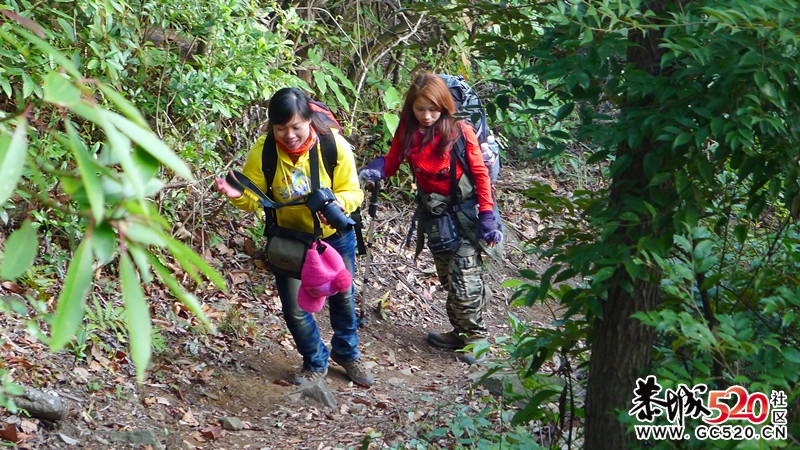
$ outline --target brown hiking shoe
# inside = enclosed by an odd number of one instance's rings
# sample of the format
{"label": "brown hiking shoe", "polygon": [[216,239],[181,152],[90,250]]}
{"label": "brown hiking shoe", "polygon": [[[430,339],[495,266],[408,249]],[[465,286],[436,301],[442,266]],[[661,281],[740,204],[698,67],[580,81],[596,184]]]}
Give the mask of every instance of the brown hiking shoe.
{"label": "brown hiking shoe", "polygon": [[301,385],[310,384],[322,379],[326,376],[328,369],[326,368],[323,372],[312,371],[304,368],[298,373],[294,375],[293,380],[294,384]]}
{"label": "brown hiking shoe", "polygon": [[440,348],[455,350],[462,349],[465,345],[465,341],[453,331],[444,333],[428,332],[427,340],[430,344]]}
{"label": "brown hiking shoe", "polygon": [[348,376],[355,384],[368,387],[374,385],[375,381],[374,377],[369,372],[360,360],[345,362],[341,360],[333,354],[331,354],[331,359],[343,368],[344,368]]}

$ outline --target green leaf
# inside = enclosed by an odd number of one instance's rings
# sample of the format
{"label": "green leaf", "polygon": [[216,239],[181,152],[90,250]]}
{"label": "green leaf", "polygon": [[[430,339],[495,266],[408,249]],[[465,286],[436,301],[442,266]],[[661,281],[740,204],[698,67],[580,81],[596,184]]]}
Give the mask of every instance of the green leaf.
{"label": "green leaf", "polygon": [[552,401],[559,392],[552,389],[542,389],[532,396],[527,405],[513,416],[511,423],[514,425],[524,424],[535,418],[540,414],[545,402]]}
{"label": "green leaf", "polygon": [[27,120],[21,116],[17,127],[10,140],[4,135],[0,135],[0,205],[5,204],[15,191],[18,182],[22,175],[27,151]]}
{"label": "green leaf", "polygon": [[125,171],[125,179],[129,181],[137,199],[144,199],[145,195],[145,187],[139,172],[139,168],[135,163],[132,156],[132,148],[131,139],[122,133],[113,123],[113,119],[120,116],[110,111],[101,109],[97,109],[98,124],[102,127],[105,132],[107,140],[106,143]]}
{"label": "green leaf", "polygon": [[700,260],[708,258],[711,253],[713,249],[713,242],[710,240],[703,240],[698,242],[695,247],[693,252],[694,254],[694,258]]}
{"label": "green leaf", "polygon": [[783,357],[788,361],[794,363],[800,363],[800,350],[791,347],[787,347],[782,350]]}
{"label": "green leaf", "polygon": [[15,29],[16,32],[41,50],[45,54],[63,68],[73,79],[80,79],[82,76],[73,63],[62,53],[57,50],[44,40],[24,29]]}
{"label": "green leaf", "polygon": [[5,255],[0,268],[0,277],[9,280],[13,280],[24,274],[33,263],[37,253],[38,247],[38,236],[30,220],[25,220],[19,229],[13,232],[5,241]]}
{"label": "green leaf", "polygon": [[83,240],[76,251],[68,269],[61,293],[58,298],[57,309],[52,328],[52,337],[50,345],[51,351],[55,352],[61,349],[70,341],[77,331],[83,317],[85,308],[85,299],[91,288],[93,275],[92,266],[94,260],[91,249],[92,241],[91,234]]}
{"label": "green leaf", "polygon": [[384,113],[381,117],[384,122],[392,135],[395,133],[399,125],[399,120],[400,122],[399,116],[393,113]]}
{"label": "green leaf", "polygon": [[69,138],[67,144],[76,160],[81,178],[95,222],[102,222],[105,212],[105,198],[103,190],[97,174],[99,170],[99,166],[89,153],[80,137],[71,122],[67,121],[65,125],[67,132]]}
{"label": "green leaf", "polygon": [[227,291],[227,284],[220,274],[199,255],[187,246],[173,237],[163,234],[163,237],[166,241],[166,246],[180,264],[198,283],[202,282],[196,269],[198,269],[212,282],[221,290]]}
{"label": "green leaf", "polygon": [[153,280],[153,276],[150,270],[148,252],[138,245],[128,245],[128,250],[130,254],[137,266],[137,268],[143,283],[148,284]]}
{"label": "green leaf", "polygon": [[121,253],[119,268],[121,288],[125,307],[125,321],[129,336],[131,359],[136,367],[137,378],[140,382],[144,381],[145,371],[149,363],[151,355],[151,340],[152,326],[150,313],[133,264],[128,253]]}
{"label": "green leaf", "polygon": [[194,178],[187,164],[181,159],[165,144],[152,133],[152,131],[133,122],[120,115],[113,113],[108,113],[107,118],[126,135],[137,144],[177,174],[187,180],[193,180]]}
{"label": "green leaf", "polygon": [[149,253],[147,255],[150,260],[150,264],[163,283],[169,287],[171,292],[201,320],[208,328],[213,330],[214,328],[210,321],[204,313],[201,305],[195,296],[187,292],[164,265],[153,255]]}
{"label": "green leaf", "polygon": [[749,231],[747,226],[742,224],[734,226],[734,235],[736,239],[738,244],[742,245],[745,241],[747,237]]}
{"label": "green leaf", "polygon": [[316,70],[311,72],[315,80],[316,85],[321,95],[325,95],[327,91],[327,80],[326,76],[322,70]]}
{"label": "green leaf", "polygon": [[132,103],[126,99],[114,89],[102,83],[98,83],[97,86],[119,109],[123,114],[141,127],[148,127],[147,122],[133,103]]}
{"label": "green leaf", "polygon": [[561,106],[558,110],[555,117],[554,121],[559,122],[570,114],[574,109],[576,103],[568,103]]}
{"label": "green leaf", "polygon": [[51,72],[46,75],[44,82],[44,100],[57,105],[65,107],[70,107],[81,102],[81,92],[73,83],[73,82],[64,75],[57,72]]}
{"label": "green leaf", "polygon": [[387,109],[392,110],[396,110],[401,104],[402,100],[400,95],[396,88],[390,86],[384,93],[382,99]]}
{"label": "green leaf", "polygon": [[678,148],[692,141],[693,137],[693,135],[688,133],[682,133],[677,136],[673,142],[673,148]]}
{"label": "green leaf", "polygon": [[124,230],[125,237],[131,241],[142,244],[149,245],[154,245],[160,247],[164,247],[166,244],[163,234],[158,232],[155,228],[139,223],[133,222],[128,224],[128,225]]}
{"label": "green leaf", "polygon": [[95,256],[98,261],[103,264],[107,264],[112,261],[116,255],[117,249],[117,236],[112,226],[107,222],[101,222],[103,223],[96,224],[92,230],[93,242],[92,248]]}

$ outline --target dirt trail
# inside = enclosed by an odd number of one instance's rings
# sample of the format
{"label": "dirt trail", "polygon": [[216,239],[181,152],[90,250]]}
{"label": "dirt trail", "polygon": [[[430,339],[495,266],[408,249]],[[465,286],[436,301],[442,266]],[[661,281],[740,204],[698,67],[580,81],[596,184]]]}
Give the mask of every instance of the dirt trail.
{"label": "dirt trail", "polygon": [[[159,329],[160,342],[145,384],[136,385],[126,351],[113,332],[95,331],[89,338],[84,359],[65,352],[53,355],[27,337],[22,321],[7,317],[0,318],[5,343],[0,352],[18,380],[62,396],[71,413],[57,425],[2,413],[0,424],[26,430],[18,448],[157,449],[310,449],[359,447],[369,437],[374,449],[413,440],[421,430],[445,426],[454,406],[477,407],[479,398],[488,394],[480,388],[473,390],[475,376],[486,371],[486,366],[469,366],[457,360],[457,354],[430,346],[424,339],[428,331],[446,331],[450,328],[444,313],[444,300],[427,250],[415,264],[411,251],[401,247],[410,212],[404,200],[382,202],[375,228],[375,253],[365,288],[363,267],[356,278],[367,322],[360,330],[362,357],[375,376],[377,384],[370,388],[352,387],[341,368],[332,363],[325,381],[336,402],[334,409],[299,393],[288,381],[301,362],[282,320],[274,285],[246,231],[253,217],[245,216],[241,223],[229,221],[212,231],[225,239],[207,248],[205,256],[225,261],[232,288],[227,294],[211,289],[200,296],[220,333],[203,335],[195,321],[180,306],[163,300],[154,303],[155,324]],[[503,264],[490,263],[485,280],[494,293],[486,314],[495,356],[501,354],[499,342],[509,333],[508,312],[543,326],[551,322],[550,313],[545,307],[509,308],[511,289],[500,287],[508,278],[516,278],[523,267],[541,272],[542,266],[520,252],[520,239],[536,233],[536,221],[520,208],[522,200],[519,192],[500,185],[506,223],[506,259]],[[327,342],[330,337],[326,307],[316,317]],[[20,361],[40,354],[33,365],[25,366]]]}

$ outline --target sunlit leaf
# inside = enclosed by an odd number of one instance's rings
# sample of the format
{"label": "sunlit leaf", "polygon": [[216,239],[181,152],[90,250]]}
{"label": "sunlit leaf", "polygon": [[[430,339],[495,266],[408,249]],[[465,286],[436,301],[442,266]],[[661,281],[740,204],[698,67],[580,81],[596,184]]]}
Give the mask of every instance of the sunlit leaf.
{"label": "sunlit leaf", "polygon": [[124,133],[137,144],[177,174],[187,180],[193,180],[194,178],[187,164],[181,159],[165,144],[152,133],[152,131],[133,122],[120,115],[108,112],[107,117],[120,131]]}
{"label": "sunlit leaf", "polygon": [[27,120],[23,117],[21,117],[16,129],[9,140],[6,135],[0,135],[0,205],[4,205],[14,192],[18,182],[21,177],[27,152]]}
{"label": "sunlit leaf", "polygon": [[399,125],[399,120],[400,122],[399,116],[393,113],[387,113],[380,116],[393,136]]}
{"label": "sunlit leaf", "polygon": [[130,353],[131,359],[136,367],[137,378],[140,382],[144,380],[144,376],[151,357],[151,332],[152,324],[149,309],[133,265],[127,252],[120,255],[120,263],[119,267],[121,288],[125,307],[125,322],[128,330],[130,346]]}
{"label": "sunlit leaf", "polygon": [[148,284],[152,281],[153,277],[150,267],[148,253],[141,246],[133,244],[128,244],[128,250],[136,265],[143,283]]}
{"label": "sunlit leaf", "polygon": [[57,72],[51,72],[46,75],[44,83],[44,100],[60,106],[69,107],[81,101],[81,91],[65,75]]}
{"label": "sunlit leaf", "polygon": [[70,121],[65,124],[69,138],[68,145],[77,162],[81,178],[91,209],[93,218],[97,222],[101,222],[105,213],[105,199],[102,187],[97,174],[98,165],[89,153],[80,137]]}
{"label": "sunlit leaf", "polygon": [[199,255],[180,241],[168,235],[163,235],[167,247],[184,269],[199,283],[204,281],[198,277],[197,268],[203,274],[221,290],[227,290],[227,284],[220,274]]}
{"label": "sunlit leaf", "polygon": [[74,336],[84,315],[86,297],[92,287],[92,264],[94,260],[91,249],[91,235],[82,241],[69,265],[61,293],[58,300],[56,313],[52,327],[51,350],[55,352],[63,348]]}
{"label": "sunlit leaf", "polygon": [[149,245],[154,245],[160,247],[164,247],[166,244],[163,233],[159,233],[155,228],[140,223],[132,222],[123,230],[126,238],[134,242]]}
{"label": "sunlit leaf", "polygon": [[117,250],[117,236],[112,226],[107,222],[101,222],[103,223],[96,224],[93,230],[92,248],[95,256],[98,261],[103,264],[109,263],[116,256]]}
{"label": "sunlit leaf", "polygon": [[182,285],[178,282],[170,271],[152,254],[147,254],[150,259],[150,264],[162,282],[167,285],[172,293],[193,313],[210,329],[215,329],[203,311],[201,305],[195,296],[184,289]]}
{"label": "sunlit leaf", "polygon": [[6,239],[5,244],[4,258],[0,267],[0,277],[7,280],[12,280],[22,275],[33,263],[37,253],[38,247],[38,239],[37,234],[30,220],[25,220],[19,229],[15,231]]}
{"label": "sunlit leaf", "polygon": [[148,126],[146,121],[134,104],[129,101],[114,89],[102,83],[98,83],[97,86],[119,109],[124,115],[135,123],[142,127],[146,127]]}
{"label": "sunlit leaf", "polygon": [[144,183],[142,181],[142,177],[139,173],[140,168],[134,163],[132,155],[132,146],[131,139],[122,132],[112,121],[116,118],[123,118],[112,112],[104,110],[98,110],[99,123],[106,133],[107,142],[114,154],[118,159],[126,174],[126,179],[129,181],[137,199],[144,199],[145,195]]}

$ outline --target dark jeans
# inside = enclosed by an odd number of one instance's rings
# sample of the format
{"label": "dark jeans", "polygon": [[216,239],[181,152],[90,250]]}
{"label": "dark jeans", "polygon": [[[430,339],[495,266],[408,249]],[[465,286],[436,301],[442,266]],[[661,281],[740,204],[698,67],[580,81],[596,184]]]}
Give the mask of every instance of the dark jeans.
{"label": "dark jeans", "polygon": [[[328,365],[328,359],[332,351],[342,361],[347,362],[359,359],[357,324],[353,286],[346,292],[335,294],[327,299],[333,333],[330,352],[323,342],[313,315],[298,307],[297,296],[300,285],[300,280],[288,277],[276,275],[276,285],[281,301],[284,318],[298,350],[303,357],[303,369],[320,372],[324,371]],[[353,230],[341,236],[335,234],[324,241],[335,248],[340,254],[348,270],[354,275],[356,240]]]}

